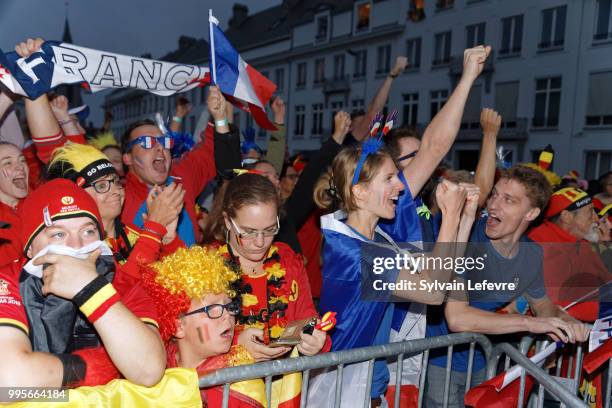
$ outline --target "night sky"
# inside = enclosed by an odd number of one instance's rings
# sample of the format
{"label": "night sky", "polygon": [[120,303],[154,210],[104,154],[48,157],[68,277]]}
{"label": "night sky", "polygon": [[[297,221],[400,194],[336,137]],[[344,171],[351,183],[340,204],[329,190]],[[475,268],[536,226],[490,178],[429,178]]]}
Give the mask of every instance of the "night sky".
{"label": "night sky", "polygon": [[[208,11],[211,7],[224,28],[231,15],[234,1],[188,0],[70,0],[66,9],[66,0],[0,0],[0,48],[5,52],[12,51],[15,44],[29,37],[42,37],[49,40],[61,40],[67,9],[73,44],[118,53],[139,56],[145,53],[151,53],[154,58],[158,58],[178,48],[178,39],[180,35],[207,39],[207,23]],[[98,126],[102,124],[103,113],[100,108],[105,92],[101,92],[94,95],[84,95],[85,101],[90,106],[91,114],[88,120],[92,120]],[[249,6],[249,14],[279,4],[282,0],[244,0],[240,3]]]}

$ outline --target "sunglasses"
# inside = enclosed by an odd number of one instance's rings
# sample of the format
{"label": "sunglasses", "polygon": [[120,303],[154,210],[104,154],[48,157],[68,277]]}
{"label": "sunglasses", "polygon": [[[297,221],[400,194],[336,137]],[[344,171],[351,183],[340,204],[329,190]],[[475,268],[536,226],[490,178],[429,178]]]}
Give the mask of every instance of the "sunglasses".
{"label": "sunglasses", "polygon": [[126,151],[130,151],[134,146],[139,145],[145,149],[152,149],[157,142],[165,149],[172,149],[174,142],[173,138],[169,136],[158,136],[158,137],[147,135],[143,135],[129,142],[126,147]]}

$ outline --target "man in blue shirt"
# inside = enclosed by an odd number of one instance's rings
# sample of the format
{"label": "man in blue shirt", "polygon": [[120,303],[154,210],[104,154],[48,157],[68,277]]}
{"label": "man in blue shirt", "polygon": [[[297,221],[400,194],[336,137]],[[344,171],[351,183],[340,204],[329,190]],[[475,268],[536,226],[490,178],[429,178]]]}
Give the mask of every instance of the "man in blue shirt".
{"label": "man in blue shirt", "polygon": [[[544,177],[536,171],[522,166],[515,166],[504,173],[494,187],[487,205],[487,216],[475,223],[466,256],[474,259],[481,258],[483,267],[473,267],[457,278],[457,282],[463,283],[465,289],[450,293],[445,308],[444,317],[437,322],[429,322],[428,335],[442,335],[451,332],[476,332],[493,335],[521,332],[546,333],[555,340],[571,343],[585,341],[588,337],[588,327],[572,318],[557,306],[547,297],[542,274],[542,249],[524,235],[531,223],[544,211],[550,196],[550,187]],[[427,374],[426,405],[430,407],[442,406],[443,402],[446,360],[446,350],[438,350],[437,354],[432,352]],[[468,355],[468,348],[455,347],[452,359],[451,383],[449,393],[449,407],[463,407]],[[483,354],[477,350],[474,359],[472,386],[484,381],[485,364]],[[526,298],[535,317],[518,314],[512,302],[520,296]],[[495,290],[474,288],[478,285],[486,283],[498,285]],[[504,307],[511,312],[506,314],[494,313]]]}

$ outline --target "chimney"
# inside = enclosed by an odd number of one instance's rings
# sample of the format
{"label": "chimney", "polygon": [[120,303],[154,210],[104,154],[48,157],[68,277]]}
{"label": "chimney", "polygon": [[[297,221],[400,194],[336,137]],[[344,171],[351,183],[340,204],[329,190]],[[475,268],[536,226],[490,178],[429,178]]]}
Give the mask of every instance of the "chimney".
{"label": "chimney", "polygon": [[248,7],[242,4],[236,3],[233,7],[233,11],[232,16],[228,24],[231,27],[236,27],[241,25],[245,21],[248,16]]}
{"label": "chimney", "polygon": [[190,47],[196,43],[196,39],[192,37],[186,36],[181,36],[178,41],[179,47],[180,50],[184,50]]}

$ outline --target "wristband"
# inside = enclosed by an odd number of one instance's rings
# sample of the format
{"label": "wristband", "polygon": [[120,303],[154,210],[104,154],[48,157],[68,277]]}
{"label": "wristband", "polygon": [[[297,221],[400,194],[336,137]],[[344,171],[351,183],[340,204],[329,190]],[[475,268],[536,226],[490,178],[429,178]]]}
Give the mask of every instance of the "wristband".
{"label": "wristband", "polygon": [[183,121],[183,118],[177,116],[173,116],[172,120],[175,122],[179,123],[180,125]]}
{"label": "wristband", "polygon": [[395,75],[389,74],[388,76],[392,79],[396,79],[398,75],[397,74]]}
{"label": "wristband", "polygon": [[120,300],[119,296],[112,284],[107,281],[105,277],[100,275],[95,279],[84,287],[72,300],[92,324],[101,317],[109,308]]}
{"label": "wristband", "polygon": [[215,125],[216,127],[227,126],[228,124],[228,122],[226,118],[225,118],[221,120],[215,120]]}
{"label": "wristband", "polygon": [[85,378],[86,372],[86,363],[80,356],[71,354],[53,354],[62,362],[63,370],[62,387],[74,387],[81,383],[81,381]]}
{"label": "wristband", "polygon": [[65,125],[76,120],[72,119],[71,117],[70,119],[62,120],[63,121],[58,121],[58,124],[61,126]]}

